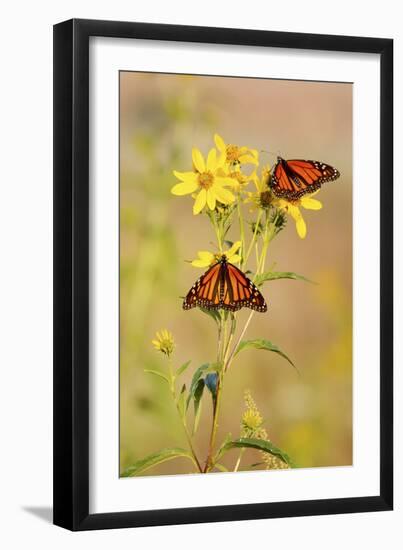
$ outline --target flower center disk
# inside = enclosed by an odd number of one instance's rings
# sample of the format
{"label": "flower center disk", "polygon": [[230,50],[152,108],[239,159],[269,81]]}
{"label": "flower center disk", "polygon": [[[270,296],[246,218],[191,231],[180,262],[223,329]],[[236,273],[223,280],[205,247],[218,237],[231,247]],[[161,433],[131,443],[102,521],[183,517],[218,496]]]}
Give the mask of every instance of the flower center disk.
{"label": "flower center disk", "polygon": [[199,175],[199,184],[202,188],[207,190],[208,189],[213,185],[214,179],[213,175],[209,172],[204,172]]}
{"label": "flower center disk", "polygon": [[264,191],[260,193],[260,198],[259,196],[260,203],[262,208],[266,208],[269,207],[272,201],[272,196],[270,192],[271,191]]}
{"label": "flower center disk", "polygon": [[228,145],[226,149],[226,154],[228,163],[229,162],[237,162],[239,159],[240,153],[239,148],[235,145]]}

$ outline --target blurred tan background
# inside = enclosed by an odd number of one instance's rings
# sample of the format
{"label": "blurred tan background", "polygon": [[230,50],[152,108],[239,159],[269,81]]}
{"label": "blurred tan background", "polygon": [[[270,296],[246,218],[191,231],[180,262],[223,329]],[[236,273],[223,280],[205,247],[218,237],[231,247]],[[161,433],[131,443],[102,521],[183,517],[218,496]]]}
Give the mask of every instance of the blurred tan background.
{"label": "blurred tan background", "polygon": [[[263,291],[269,306],[268,314],[255,314],[246,336],[270,339],[292,358],[301,373],[300,378],[280,356],[262,351],[246,351],[240,355],[226,379],[218,441],[228,432],[239,437],[244,389],[249,388],[263,417],[270,439],[302,467],[352,465],[352,86],[348,84],[151,74],[122,72],[120,78],[120,191],[121,197],[120,370],[120,453],[122,470],[136,460],[164,447],[187,446],[169,391],[163,381],[144,373],[144,369],[165,370],[166,362],[152,347],[150,342],[159,328],[170,328],[176,339],[176,365],[192,359],[185,382],[199,365],[214,359],[216,335],[214,322],[196,310],[182,311],[181,298],[203,271],[185,262],[196,257],[197,250],[209,250],[214,239],[206,216],[193,216],[191,197],[175,197],[169,193],[175,181],[172,170],[191,170],[191,146],[198,146],[204,154],[214,145],[213,136],[216,131],[228,142],[281,154],[285,158],[304,158],[324,161],[338,168],[341,173],[340,180],[325,184],[317,197],[324,205],[320,212],[302,210],[308,229],[306,240],[299,239],[292,219],[271,245],[267,265],[276,262],[275,270],[296,272],[316,281],[317,285],[291,280],[267,282]],[[195,445],[201,456],[205,456],[210,427],[210,406],[204,406]],[[145,475],[189,472],[189,463],[178,459],[147,471]],[[261,163],[275,163],[275,156],[261,152]],[[232,452],[223,463],[233,468],[238,453]],[[249,450],[243,465],[256,462],[256,456]]]}

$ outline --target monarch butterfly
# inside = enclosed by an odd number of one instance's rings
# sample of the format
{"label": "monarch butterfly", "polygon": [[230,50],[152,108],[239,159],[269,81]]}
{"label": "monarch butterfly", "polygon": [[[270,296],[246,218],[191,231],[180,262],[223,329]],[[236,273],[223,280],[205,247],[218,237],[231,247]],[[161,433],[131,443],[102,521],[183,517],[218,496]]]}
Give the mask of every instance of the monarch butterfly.
{"label": "monarch butterfly", "polygon": [[209,268],[193,285],[183,301],[183,309],[187,310],[199,306],[208,309],[223,309],[232,311],[236,311],[244,307],[248,307],[253,310],[260,312],[267,312],[267,305],[263,296],[253,282],[240,270],[235,266],[227,261],[226,255],[222,255],[219,261]]}
{"label": "monarch butterfly", "polygon": [[274,194],[278,197],[292,200],[296,200],[307,193],[311,193],[319,189],[323,183],[337,179],[340,175],[339,171],[331,166],[322,162],[310,160],[289,160],[287,161],[280,157],[278,157],[271,180],[270,186]]}

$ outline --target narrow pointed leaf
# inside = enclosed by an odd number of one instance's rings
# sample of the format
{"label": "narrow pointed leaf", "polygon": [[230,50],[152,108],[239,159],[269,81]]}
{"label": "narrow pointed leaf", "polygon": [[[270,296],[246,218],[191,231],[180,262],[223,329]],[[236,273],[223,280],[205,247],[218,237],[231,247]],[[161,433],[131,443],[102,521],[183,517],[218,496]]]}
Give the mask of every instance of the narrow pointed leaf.
{"label": "narrow pointed leaf", "polygon": [[260,349],[273,352],[279,355],[289,362],[298,372],[298,370],[294,364],[288,356],[282,351],[276,345],[269,341],[264,339],[257,339],[253,340],[247,340],[241,341],[236,351],[235,356],[242,351],[248,349]]}
{"label": "narrow pointed leaf", "polygon": [[179,412],[182,418],[186,420],[185,413],[185,405],[186,391],[186,387],[185,383],[182,387],[180,395],[179,395],[177,403]]}
{"label": "narrow pointed leaf", "polygon": [[169,384],[169,378],[164,374],[158,371],[145,369],[144,371],[145,373],[149,373],[159,377],[163,379]]}
{"label": "narrow pointed leaf", "polygon": [[194,419],[193,434],[196,433],[198,426],[200,418],[201,410],[201,400],[203,393],[205,384],[203,379],[199,379],[195,389],[193,398],[194,400]]}
{"label": "narrow pointed leaf", "polygon": [[188,408],[191,400],[194,396],[195,391],[199,380],[203,377],[204,372],[208,370],[210,368],[210,364],[209,363],[205,363],[196,369],[192,378],[191,384],[190,385],[189,394],[187,399],[186,408]]}
{"label": "narrow pointed leaf", "polygon": [[176,458],[183,457],[189,458],[194,464],[194,460],[190,452],[184,449],[180,448],[167,448],[149,455],[143,459],[137,461],[125,470],[121,475],[123,477],[130,477],[135,476],[140,474],[146,470],[163,462]]}
{"label": "narrow pointed leaf", "polygon": [[177,369],[176,374],[177,377],[181,375],[187,369],[191,362],[191,360],[189,360],[180,367]]}
{"label": "narrow pointed leaf", "polygon": [[215,400],[217,395],[218,375],[216,372],[215,372],[207,374],[205,380],[205,384],[209,390],[212,395],[213,399],[214,400]]}
{"label": "narrow pointed leaf", "polygon": [[288,455],[280,449],[275,446],[269,441],[253,438],[240,438],[233,441],[228,442],[225,446],[221,455],[225,452],[231,449],[236,448],[254,448],[280,458],[284,462],[291,467],[294,467],[294,463],[293,463]]}
{"label": "narrow pointed leaf", "polygon": [[232,435],[231,434],[227,434],[224,439],[216,454],[214,458],[214,463],[216,463],[226,451],[227,449],[227,445],[231,443],[232,439]]}
{"label": "narrow pointed leaf", "polygon": [[277,272],[269,271],[256,276],[254,281],[257,286],[262,286],[263,283],[270,280],[286,279],[299,280],[315,284],[317,284],[303,276],[293,272]]}
{"label": "narrow pointed leaf", "polygon": [[215,463],[214,466],[214,467],[223,472],[227,472],[229,471],[228,468],[227,468],[223,465],[219,463]]}

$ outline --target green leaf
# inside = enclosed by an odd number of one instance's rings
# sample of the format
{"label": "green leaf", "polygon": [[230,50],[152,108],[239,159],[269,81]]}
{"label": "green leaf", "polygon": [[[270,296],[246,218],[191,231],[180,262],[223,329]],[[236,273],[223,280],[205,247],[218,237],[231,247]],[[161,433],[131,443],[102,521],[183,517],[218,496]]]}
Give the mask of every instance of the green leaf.
{"label": "green leaf", "polygon": [[291,467],[294,467],[294,463],[293,463],[288,455],[284,452],[275,446],[269,441],[253,438],[240,438],[234,441],[229,441],[225,446],[221,454],[231,449],[236,448],[254,448],[280,458],[284,462]]}
{"label": "green leaf", "polygon": [[216,463],[225,452],[228,444],[231,443],[232,439],[232,435],[230,433],[225,436],[225,437],[214,458],[214,463]]}
{"label": "green leaf", "polygon": [[167,448],[149,455],[145,458],[137,461],[125,470],[121,475],[123,477],[130,477],[138,475],[146,470],[163,462],[176,458],[181,457],[185,457],[190,459],[194,464],[194,460],[190,452],[184,449],[180,448]]}
{"label": "green leaf", "polygon": [[197,383],[196,386],[193,397],[194,401],[194,417],[193,434],[196,433],[199,423],[201,411],[201,400],[203,393],[205,385],[204,379],[200,378]]}
{"label": "green leaf", "polygon": [[210,310],[205,308],[199,307],[200,311],[201,311],[210,317],[217,323],[219,324],[221,320],[221,317],[219,312],[217,311],[219,310]]}
{"label": "green leaf", "polygon": [[251,468],[256,468],[263,465],[267,465],[266,464],[265,462],[256,462],[258,463],[254,463],[249,466]]}
{"label": "green leaf", "polygon": [[218,372],[214,372],[207,374],[207,375],[205,379],[205,384],[210,392],[212,396],[214,402],[215,402],[217,395],[218,376]]}
{"label": "green leaf", "polygon": [[194,396],[195,392],[198,382],[202,377],[205,371],[210,368],[210,364],[209,363],[205,363],[196,369],[192,378],[191,385],[190,384],[189,394],[187,399],[186,408],[188,408],[191,400]]}
{"label": "green leaf", "polygon": [[187,369],[191,362],[191,360],[189,360],[180,367],[177,370],[175,376],[179,376]]}
{"label": "green leaf", "polygon": [[170,383],[169,378],[164,374],[158,371],[145,369],[144,371],[145,373],[149,373],[164,379],[169,385]]}
{"label": "green leaf", "polygon": [[185,413],[185,404],[186,390],[186,386],[187,385],[183,384],[177,403],[179,412],[181,416],[184,420],[186,420]]}
{"label": "green leaf", "polygon": [[228,468],[227,469],[224,465],[217,463],[216,464],[215,462],[214,467],[223,472],[227,472],[229,471]]}
{"label": "green leaf", "polygon": [[276,346],[276,345],[269,341],[264,339],[256,339],[254,340],[247,340],[241,341],[235,353],[235,355],[246,349],[252,348],[256,349],[260,349],[273,352],[278,354],[286,360],[298,371],[296,367],[289,357]]}
{"label": "green leaf", "polygon": [[315,284],[317,284],[303,276],[292,272],[271,272],[269,271],[256,276],[254,281],[257,286],[261,286],[265,282],[269,280],[286,279],[299,280]]}

